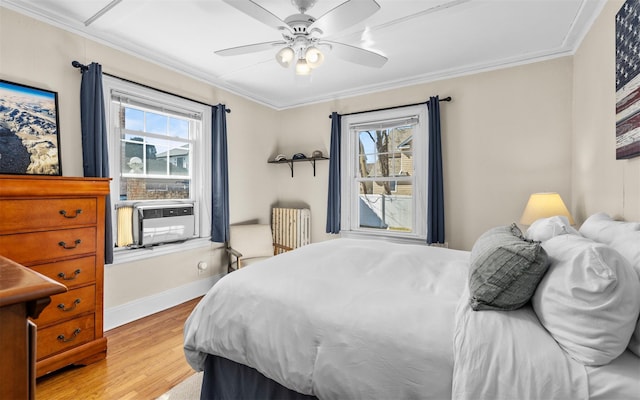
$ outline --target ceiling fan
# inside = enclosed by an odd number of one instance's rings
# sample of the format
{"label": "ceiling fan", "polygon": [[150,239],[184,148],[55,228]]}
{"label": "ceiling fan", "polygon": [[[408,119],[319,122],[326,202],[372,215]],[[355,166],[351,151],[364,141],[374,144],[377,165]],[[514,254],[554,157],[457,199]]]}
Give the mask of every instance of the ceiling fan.
{"label": "ceiling fan", "polygon": [[381,67],[386,63],[387,58],[375,52],[346,44],[323,39],[369,17],[381,8],[375,0],[348,0],[332,9],[317,19],[306,13],[318,0],[291,0],[292,4],[298,9],[299,13],[290,15],[283,20],[253,1],[247,0],[222,0],[226,3],[259,21],[281,32],[283,40],[265,42],[219,50],[214,53],[223,56],[232,56],[280,48],[276,55],[276,59],[280,65],[286,68],[295,63],[295,70],[297,75],[309,75],[312,69],[318,67],[324,60],[324,55],[320,48],[327,48],[335,55],[347,61],[371,67]]}

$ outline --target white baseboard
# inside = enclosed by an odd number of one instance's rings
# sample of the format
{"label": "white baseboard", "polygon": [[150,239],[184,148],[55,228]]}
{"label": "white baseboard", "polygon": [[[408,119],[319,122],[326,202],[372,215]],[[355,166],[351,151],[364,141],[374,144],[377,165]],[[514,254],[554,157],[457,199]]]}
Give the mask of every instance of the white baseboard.
{"label": "white baseboard", "polygon": [[104,310],[104,330],[106,331],[150,315],[162,311],[203,295],[224,275],[220,274],[215,276],[200,280],[156,294],[113,307]]}

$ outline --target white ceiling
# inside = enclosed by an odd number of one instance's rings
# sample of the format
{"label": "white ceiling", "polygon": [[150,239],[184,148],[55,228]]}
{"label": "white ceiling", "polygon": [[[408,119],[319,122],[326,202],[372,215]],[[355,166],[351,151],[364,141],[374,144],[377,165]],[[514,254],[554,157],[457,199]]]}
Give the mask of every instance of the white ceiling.
{"label": "white ceiling", "polygon": [[[277,109],[281,109],[507,66],[572,54],[601,10],[606,0],[376,0],[382,8],[371,17],[327,39],[373,50],[388,57],[389,61],[381,68],[366,67],[344,61],[327,52],[324,64],[313,70],[311,82],[296,81],[293,68],[284,69],[274,59],[276,50],[230,57],[217,56],[213,51],[231,47],[282,39],[279,32],[242,13],[221,0],[123,0],[87,27],[84,22],[109,4],[112,0],[2,0],[4,6],[178,71]],[[282,19],[298,12],[289,0],[253,0]],[[317,18],[345,0],[320,0],[306,13]],[[87,60],[102,63],[108,73],[108,64],[103,60]]]}

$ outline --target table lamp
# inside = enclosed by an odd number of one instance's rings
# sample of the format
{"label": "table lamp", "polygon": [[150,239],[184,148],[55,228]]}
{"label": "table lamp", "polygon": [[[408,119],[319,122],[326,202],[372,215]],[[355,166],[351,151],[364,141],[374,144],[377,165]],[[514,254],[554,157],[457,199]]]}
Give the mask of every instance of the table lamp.
{"label": "table lamp", "polygon": [[521,225],[530,225],[538,219],[556,216],[565,216],[571,225],[574,225],[574,220],[564,203],[561,197],[558,193],[550,192],[545,193],[535,193],[531,195],[520,220]]}

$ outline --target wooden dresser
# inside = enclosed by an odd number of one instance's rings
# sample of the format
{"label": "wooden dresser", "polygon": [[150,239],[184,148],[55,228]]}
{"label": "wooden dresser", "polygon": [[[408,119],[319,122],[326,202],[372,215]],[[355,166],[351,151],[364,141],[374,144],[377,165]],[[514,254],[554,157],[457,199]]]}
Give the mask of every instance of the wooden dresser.
{"label": "wooden dresser", "polygon": [[66,286],[70,291],[52,297],[52,304],[34,321],[37,326],[37,354],[36,373],[37,377],[71,364],[84,365],[106,358],[107,342],[103,334],[104,225],[105,197],[109,192],[109,180],[105,178],[84,178],[0,175],[0,254]]}

